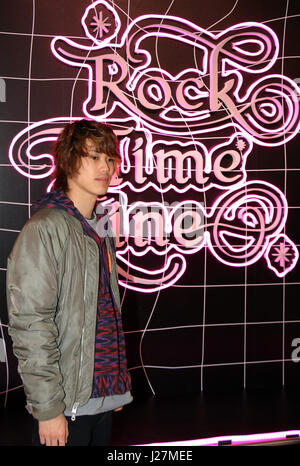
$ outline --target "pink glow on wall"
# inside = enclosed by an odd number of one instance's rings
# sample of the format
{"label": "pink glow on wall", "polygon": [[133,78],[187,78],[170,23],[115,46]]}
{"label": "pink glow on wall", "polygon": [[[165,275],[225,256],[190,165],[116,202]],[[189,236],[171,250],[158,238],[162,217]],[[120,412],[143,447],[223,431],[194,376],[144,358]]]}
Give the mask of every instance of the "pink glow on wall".
{"label": "pink glow on wall", "polygon": [[[107,208],[116,237],[120,284],[134,290],[149,293],[172,286],[182,277],[187,267],[187,257],[207,248],[215,258],[226,266],[235,267],[249,266],[264,257],[268,268],[280,279],[294,268],[299,258],[297,247],[284,232],[288,211],[287,199],[277,187],[263,180],[247,181],[247,163],[254,146],[273,147],[284,145],[300,131],[299,88],[290,78],[270,72],[279,55],[279,41],[273,30],[264,24],[245,22],[230,27],[218,34],[214,34],[183,18],[148,14],[138,17],[125,27],[115,9],[104,0],[99,0],[87,7],[83,14],[81,23],[88,42],[80,43],[63,36],[55,37],[51,42],[51,49],[55,57],[66,65],[83,69],[88,75],[87,93],[82,104],[83,115],[74,117],[55,117],[32,124],[14,137],[9,150],[9,161],[21,175],[34,179],[48,178],[54,172],[54,163],[49,144],[53,144],[65,123],[85,117],[109,123],[119,138],[122,161],[120,176],[115,179],[103,204]],[[148,45],[151,38],[167,41],[170,46],[191,48],[197,56],[197,62],[175,72],[161,67]],[[132,201],[136,194],[151,191],[161,194],[162,202]],[[197,201],[199,194],[215,189],[220,193],[209,207]],[[177,200],[170,206],[163,201],[164,193],[174,193]],[[203,141],[204,137],[215,138],[215,146],[208,148]]]}

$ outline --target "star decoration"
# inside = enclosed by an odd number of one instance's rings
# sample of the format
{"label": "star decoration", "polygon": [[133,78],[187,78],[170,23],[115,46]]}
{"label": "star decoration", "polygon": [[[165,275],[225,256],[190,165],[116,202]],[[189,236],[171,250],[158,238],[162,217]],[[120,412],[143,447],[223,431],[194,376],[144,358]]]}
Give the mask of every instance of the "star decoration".
{"label": "star decoration", "polygon": [[245,149],[246,145],[245,141],[242,139],[238,139],[237,143],[236,141],[236,146],[239,151],[241,152]]}
{"label": "star decoration", "polygon": [[112,25],[109,23],[107,23],[108,19],[109,18],[104,18],[103,20],[103,15],[101,10],[98,17],[97,15],[93,16],[93,19],[94,21],[90,23],[90,26],[96,26],[93,28],[94,32],[95,30],[101,39],[103,35],[109,31],[109,27]]}
{"label": "star decoration", "polygon": [[279,262],[280,266],[283,268],[285,267],[285,263],[290,261],[288,260],[291,260],[287,257],[293,255],[288,251],[290,251],[290,247],[289,246],[285,246],[285,243],[283,242],[281,243],[280,243],[279,247],[274,247],[274,249],[276,252],[271,255],[275,257],[276,257],[275,262]]}

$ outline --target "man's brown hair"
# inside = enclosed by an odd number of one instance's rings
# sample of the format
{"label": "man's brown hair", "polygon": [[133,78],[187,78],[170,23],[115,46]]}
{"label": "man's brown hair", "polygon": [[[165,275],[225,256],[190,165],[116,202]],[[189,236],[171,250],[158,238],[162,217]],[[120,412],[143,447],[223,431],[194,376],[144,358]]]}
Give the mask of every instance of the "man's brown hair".
{"label": "man's brown hair", "polygon": [[54,183],[54,189],[63,189],[65,192],[68,188],[68,178],[75,174],[80,167],[81,163],[81,157],[86,156],[86,140],[89,139],[94,142],[99,153],[103,153],[115,159],[115,168],[117,169],[122,161],[119,152],[117,139],[111,128],[108,125],[92,120],[83,119],[66,125],[60,134],[57,140],[54,153],[55,162]]}

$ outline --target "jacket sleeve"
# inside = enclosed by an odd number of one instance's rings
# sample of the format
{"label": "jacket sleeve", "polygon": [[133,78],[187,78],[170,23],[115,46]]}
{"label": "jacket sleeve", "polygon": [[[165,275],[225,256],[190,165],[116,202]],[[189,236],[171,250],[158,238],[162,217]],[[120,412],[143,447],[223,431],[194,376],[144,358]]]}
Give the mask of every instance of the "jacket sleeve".
{"label": "jacket sleeve", "polygon": [[7,272],[7,297],[9,321],[8,330],[13,342],[13,351],[18,360],[18,370],[23,382],[28,405],[34,417],[40,420],[52,419],[64,411],[64,392],[62,386],[62,379],[59,366],[60,355],[57,343],[58,330],[55,324],[55,317],[58,295],[57,272],[57,259],[60,247],[54,244],[46,222],[29,221],[19,235],[13,249],[8,259]]}

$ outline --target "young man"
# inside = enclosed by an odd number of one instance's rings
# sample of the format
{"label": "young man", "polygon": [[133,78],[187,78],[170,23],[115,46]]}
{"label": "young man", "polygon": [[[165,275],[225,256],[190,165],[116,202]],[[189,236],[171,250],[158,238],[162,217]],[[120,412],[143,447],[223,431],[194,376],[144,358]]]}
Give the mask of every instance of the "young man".
{"label": "young man", "polygon": [[[112,176],[116,175],[120,162],[115,135],[109,127],[94,121],[82,120],[67,125],[58,138],[55,151],[56,176],[54,190],[32,205],[35,211],[20,233],[8,260],[7,279],[7,293],[9,320],[9,332],[13,342],[14,353],[18,359],[18,369],[23,381],[27,402],[27,408],[36,420],[36,444],[53,446],[74,445],[108,445],[111,427],[112,413],[131,401],[131,384],[126,362],[125,345],[120,313],[120,302],[113,236],[103,209],[96,203],[98,196],[106,195]],[[101,223],[101,236],[95,232]]]}

